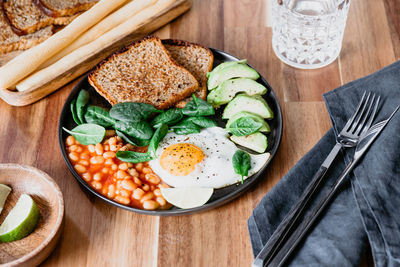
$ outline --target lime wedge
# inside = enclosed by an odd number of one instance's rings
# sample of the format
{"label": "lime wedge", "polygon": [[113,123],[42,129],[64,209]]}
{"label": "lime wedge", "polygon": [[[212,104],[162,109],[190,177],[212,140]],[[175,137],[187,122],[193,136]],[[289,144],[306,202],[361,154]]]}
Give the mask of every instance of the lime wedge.
{"label": "lime wedge", "polygon": [[0,184],[0,215],[4,206],[4,204],[8,196],[11,191],[11,188],[3,184]]}
{"label": "lime wedge", "polygon": [[184,187],[180,188],[161,188],[161,193],[167,201],[175,206],[183,209],[187,209],[196,207],[204,205],[210,198],[213,193],[214,189],[212,188],[193,188]]}
{"label": "lime wedge", "polygon": [[30,196],[26,194],[22,194],[18,200],[14,208],[9,213],[0,227],[0,242],[9,242],[21,239],[25,237],[31,233],[37,225],[39,217],[39,212],[38,208],[36,204]]}

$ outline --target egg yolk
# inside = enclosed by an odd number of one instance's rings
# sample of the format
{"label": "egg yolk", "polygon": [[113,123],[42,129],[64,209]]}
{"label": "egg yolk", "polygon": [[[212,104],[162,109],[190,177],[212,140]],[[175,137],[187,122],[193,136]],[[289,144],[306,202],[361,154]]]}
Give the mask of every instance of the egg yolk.
{"label": "egg yolk", "polygon": [[177,176],[185,176],[194,171],[195,165],[201,162],[204,158],[204,154],[202,150],[198,147],[192,144],[186,143],[177,143],[165,148],[160,158],[160,164],[163,169],[167,171],[171,174]]}

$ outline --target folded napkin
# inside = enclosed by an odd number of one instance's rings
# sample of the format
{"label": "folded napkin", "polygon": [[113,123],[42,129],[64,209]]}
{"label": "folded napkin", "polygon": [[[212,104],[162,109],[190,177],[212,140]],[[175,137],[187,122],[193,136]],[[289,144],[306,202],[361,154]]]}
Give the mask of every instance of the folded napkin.
{"label": "folded napkin", "polygon": [[[350,175],[350,179],[343,187],[294,253],[290,261],[290,266],[359,266],[361,258],[369,242],[373,255],[375,266],[400,266],[400,112],[397,112]],[[284,217],[300,196],[328,154],[335,144],[337,135],[354,112],[359,101],[364,91],[373,92],[381,96],[381,103],[374,123],[387,118],[400,103],[400,61],[391,65],[371,75],[352,82],[325,94],[324,98],[333,126],[326,134],[281,180],[261,201],[257,206],[248,221],[248,227],[254,255],[256,256],[265,244]],[[320,198],[350,161],[354,153],[354,148],[341,151],[329,170],[325,178],[327,181],[316,199]]]}

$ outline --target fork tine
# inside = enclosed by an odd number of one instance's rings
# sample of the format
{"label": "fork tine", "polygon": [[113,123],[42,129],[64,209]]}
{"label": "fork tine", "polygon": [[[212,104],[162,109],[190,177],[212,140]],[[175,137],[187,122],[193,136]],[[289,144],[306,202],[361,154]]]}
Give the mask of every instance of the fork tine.
{"label": "fork tine", "polygon": [[371,126],[376,114],[378,106],[379,106],[380,98],[380,96],[378,96],[377,100],[376,100],[374,108],[370,116],[368,121],[363,130],[361,134],[362,134],[367,131],[368,131]]}
{"label": "fork tine", "polygon": [[376,95],[374,94],[373,93],[371,101],[369,105],[368,109],[363,116],[363,118],[361,122],[359,124],[355,132],[353,133],[358,136],[359,136],[362,129],[367,128],[363,126],[365,126],[365,123],[369,117],[373,115],[372,112],[370,115],[370,113],[375,105],[374,106]]}
{"label": "fork tine", "polygon": [[357,116],[354,123],[349,131],[352,133],[354,133],[356,129],[359,124],[360,119],[362,118],[365,113],[364,113],[369,101],[371,95],[370,91],[367,96],[366,100],[362,106],[362,110],[361,111]]}
{"label": "fork tine", "polygon": [[365,90],[360,101],[358,104],[356,111],[354,113],[350,119],[348,120],[343,129],[344,131],[348,131],[350,128],[353,122],[361,107],[364,102],[365,97],[366,93],[366,91]]}

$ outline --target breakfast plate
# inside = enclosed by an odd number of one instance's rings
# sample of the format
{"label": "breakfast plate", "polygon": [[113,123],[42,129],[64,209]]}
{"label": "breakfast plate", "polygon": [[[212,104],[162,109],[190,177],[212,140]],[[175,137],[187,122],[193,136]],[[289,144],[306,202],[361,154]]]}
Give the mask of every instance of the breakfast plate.
{"label": "breakfast plate", "polygon": [[[264,86],[268,89],[267,93],[262,96],[269,106],[274,114],[274,118],[268,121],[271,129],[267,135],[268,139],[268,146],[266,152],[270,153],[269,159],[265,161],[259,171],[249,177],[242,183],[238,183],[217,189],[215,189],[210,199],[204,205],[192,208],[184,209],[173,207],[169,209],[149,210],[141,209],[119,203],[104,196],[89,185],[79,174],[69,160],[66,145],[66,140],[69,134],[62,129],[73,129],[76,125],[73,119],[73,115],[70,108],[72,103],[77,97],[81,90],[85,89],[90,93],[90,99],[92,104],[106,108],[112,107],[88,82],[88,76],[85,76],[76,86],[72,91],[67,100],[62,110],[59,123],[59,142],[64,159],[69,169],[78,182],[87,190],[101,199],[115,206],[135,212],[152,215],[176,215],[189,214],[218,207],[238,197],[260,180],[265,178],[265,172],[278,149],[281,140],[283,124],[281,110],[276,94],[266,80],[261,75],[256,81]],[[214,67],[222,63],[230,61],[239,61],[239,59],[233,56],[219,50],[210,48],[214,56]],[[222,120],[222,113],[223,109],[216,109],[215,114],[210,117],[217,122],[218,126],[224,127],[226,122]],[[247,149],[239,146],[242,149],[254,153]]]}

